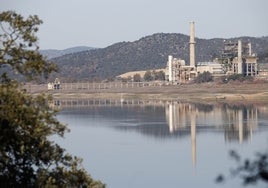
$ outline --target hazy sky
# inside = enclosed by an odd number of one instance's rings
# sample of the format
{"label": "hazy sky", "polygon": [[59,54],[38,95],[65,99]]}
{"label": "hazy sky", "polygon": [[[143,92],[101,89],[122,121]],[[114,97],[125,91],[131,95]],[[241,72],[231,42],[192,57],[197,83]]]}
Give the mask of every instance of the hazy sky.
{"label": "hazy sky", "polygon": [[105,47],[117,42],[128,41],[135,41],[145,36],[160,32],[167,33],[178,33],[189,34],[189,21],[195,21],[196,25],[196,36],[200,38],[227,38],[239,36],[268,36],[268,0],[0,0],[0,11],[7,10],[14,10],[25,16],[37,14],[44,22],[38,34],[40,49],[64,49],[70,47],[82,45],[94,47]]}

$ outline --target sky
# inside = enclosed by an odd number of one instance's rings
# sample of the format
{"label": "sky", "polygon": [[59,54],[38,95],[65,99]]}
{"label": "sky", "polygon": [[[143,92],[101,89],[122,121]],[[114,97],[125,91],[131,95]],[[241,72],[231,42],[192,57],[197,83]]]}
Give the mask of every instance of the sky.
{"label": "sky", "polygon": [[208,39],[215,38],[227,38],[243,36],[250,36],[255,37],[268,36],[268,0],[0,0],[0,11],[14,10],[26,17],[30,15],[38,15],[44,22],[39,28],[38,36],[39,40],[39,45],[41,49],[64,49],[76,46],[87,46],[101,48],[111,45],[118,42],[129,41],[134,41],[146,36],[156,33],[180,33],[189,35],[190,28],[189,24],[190,20],[195,22],[196,37]]}

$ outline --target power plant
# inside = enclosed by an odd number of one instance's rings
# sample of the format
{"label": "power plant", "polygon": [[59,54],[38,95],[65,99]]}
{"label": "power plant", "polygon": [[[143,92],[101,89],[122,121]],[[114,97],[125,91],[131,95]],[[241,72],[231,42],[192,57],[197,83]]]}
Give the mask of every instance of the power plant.
{"label": "power plant", "polygon": [[179,83],[186,82],[195,78],[197,75],[195,63],[195,26],[193,21],[191,22],[190,23],[190,39],[189,43],[190,55],[190,64],[188,67],[185,63],[185,61],[179,58],[173,58],[173,56],[169,55],[165,74],[166,80],[173,83]]}
{"label": "power plant", "polygon": [[[236,75],[250,76],[262,78],[267,79],[268,75],[268,71],[262,69],[258,70],[258,64],[257,62],[258,58],[256,54],[252,52],[252,47],[251,43],[245,42],[241,40],[235,41],[223,41],[223,46],[222,53],[216,58],[210,61],[204,62],[196,62],[195,49],[195,22],[191,20],[190,24],[189,51],[189,64],[183,59],[179,57],[174,57],[171,55],[168,56],[168,60],[164,69],[157,69],[160,71],[164,70],[165,74],[165,80],[170,83],[175,85],[179,83],[187,83],[193,80],[200,74],[205,72],[209,72],[214,77],[219,77],[233,75],[238,74]],[[126,73],[118,76],[120,78],[125,78],[132,77],[136,74],[145,75],[146,70],[142,71],[135,71]]]}
{"label": "power plant", "polygon": [[198,76],[198,74],[204,73],[205,71],[210,72],[213,76],[218,77],[226,75],[239,74],[246,76],[257,76],[258,72],[257,63],[257,58],[256,54],[252,53],[251,43],[243,43],[240,39],[236,42],[224,41],[224,48],[221,56],[215,59],[211,62],[201,62],[195,63],[195,24],[192,20],[190,23],[190,29],[189,52],[189,65],[186,65],[185,61],[179,58],[174,58],[171,54],[168,58],[167,65],[165,71],[165,76],[166,80],[172,83],[183,83],[188,82],[192,80]]}

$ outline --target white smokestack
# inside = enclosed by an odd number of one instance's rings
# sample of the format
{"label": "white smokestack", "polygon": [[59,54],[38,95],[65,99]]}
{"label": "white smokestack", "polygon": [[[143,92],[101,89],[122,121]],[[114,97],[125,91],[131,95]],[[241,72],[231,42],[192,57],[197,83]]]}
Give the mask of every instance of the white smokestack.
{"label": "white smokestack", "polygon": [[242,59],[242,41],[240,40],[238,40],[238,59]]}
{"label": "white smokestack", "polygon": [[192,20],[190,23],[190,43],[189,41],[190,47],[190,66],[195,66],[195,28],[194,23]]}
{"label": "white smokestack", "polygon": [[240,40],[238,40],[238,74],[242,74],[242,41]]}
{"label": "white smokestack", "polygon": [[172,72],[172,66],[173,56],[169,55],[168,58],[168,66],[169,78],[169,82],[173,81],[172,78],[173,77]]}
{"label": "white smokestack", "polygon": [[248,53],[250,53],[247,55],[252,56],[252,47],[251,43],[248,43],[248,47],[249,49]]}

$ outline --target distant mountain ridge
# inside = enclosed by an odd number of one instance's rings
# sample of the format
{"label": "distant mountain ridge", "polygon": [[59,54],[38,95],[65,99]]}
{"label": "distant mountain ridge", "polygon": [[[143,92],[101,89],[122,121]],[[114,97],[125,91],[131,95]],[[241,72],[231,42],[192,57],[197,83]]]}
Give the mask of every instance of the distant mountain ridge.
{"label": "distant mountain ridge", "polygon": [[49,59],[54,58],[68,54],[84,51],[95,49],[96,49],[96,48],[84,46],[78,46],[76,47],[69,48],[62,50],[50,49],[40,50],[41,54],[45,56]]}
{"label": "distant mountain ridge", "polygon": [[[178,58],[184,59],[188,65],[189,59],[189,36],[175,33],[159,33],[147,36],[133,42],[120,42],[104,48],[85,51],[69,54],[51,59],[60,67],[60,72],[52,75],[53,78],[58,77],[64,80],[90,80],[98,78],[103,79],[111,78],[129,71],[137,71],[141,70],[165,68],[168,56],[168,54]],[[212,61],[214,58],[219,57],[223,49],[225,39],[226,40],[236,41],[240,39],[244,42],[251,42],[253,53],[257,53],[261,61],[268,59],[268,42],[267,37],[262,37],[258,38],[254,37],[238,37],[240,38],[223,39],[219,38],[211,39],[203,39],[197,38],[195,39],[196,43],[195,50],[196,48],[196,62],[208,61]]]}

